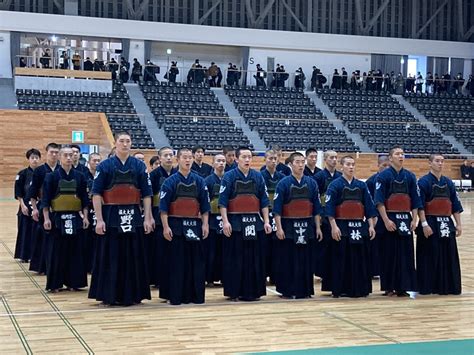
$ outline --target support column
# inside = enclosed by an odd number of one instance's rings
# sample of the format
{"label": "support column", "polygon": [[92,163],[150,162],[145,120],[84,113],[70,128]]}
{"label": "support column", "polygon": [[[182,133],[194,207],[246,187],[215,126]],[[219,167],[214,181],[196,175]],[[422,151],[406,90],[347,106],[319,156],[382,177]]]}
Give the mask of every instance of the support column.
{"label": "support column", "polygon": [[[5,78],[12,78],[12,67],[17,66],[19,62],[19,58],[15,55],[19,54],[19,50],[20,46],[18,40],[18,46],[14,42],[14,46],[12,46],[11,39],[11,32],[5,31],[0,31],[0,79]],[[17,47],[19,48],[11,48],[13,47]]]}
{"label": "support column", "polygon": [[136,58],[144,67],[145,61],[145,41],[135,40],[130,40],[129,57],[129,63],[130,61],[132,67],[133,63],[133,59]]}

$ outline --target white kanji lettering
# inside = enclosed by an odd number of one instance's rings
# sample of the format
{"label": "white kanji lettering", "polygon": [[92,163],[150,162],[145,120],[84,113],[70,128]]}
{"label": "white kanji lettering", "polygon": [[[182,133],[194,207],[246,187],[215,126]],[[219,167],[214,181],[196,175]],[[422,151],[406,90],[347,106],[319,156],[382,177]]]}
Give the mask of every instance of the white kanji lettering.
{"label": "white kanji lettering", "polygon": [[248,225],[250,226],[246,226],[244,232],[245,236],[256,236],[256,232],[255,225]]}
{"label": "white kanji lettering", "polygon": [[359,230],[352,230],[350,235],[352,240],[357,240],[357,241],[361,239],[362,238],[361,234]]}
{"label": "white kanji lettering", "polygon": [[445,238],[450,236],[450,232],[448,223],[444,222],[441,222],[439,227],[440,231],[440,237]]}

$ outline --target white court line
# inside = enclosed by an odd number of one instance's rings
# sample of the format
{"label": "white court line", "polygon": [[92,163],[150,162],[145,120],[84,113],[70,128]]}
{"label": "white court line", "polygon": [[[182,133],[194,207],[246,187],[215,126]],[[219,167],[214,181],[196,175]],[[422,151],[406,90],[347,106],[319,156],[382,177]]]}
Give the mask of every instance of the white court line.
{"label": "white court line", "polygon": [[[204,307],[206,308],[216,306],[254,305],[271,304],[279,303],[298,302],[315,302],[335,301],[331,296],[327,298],[282,300],[280,299],[272,300],[268,300],[257,302],[222,302],[198,304],[184,304],[177,306],[171,306],[167,303],[164,302],[156,304],[149,303],[136,306],[125,307],[117,306],[107,307],[95,306],[98,308],[88,309],[71,310],[53,311],[24,312],[14,313],[0,313],[0,317],[8,317],[13,316],[17,317],[22,316],[26,316],[60,314],[58,313],[67,314],[97,312],[118,311],[122,311],[131,309],[131,307],[138,310],[143,309],[156,309],[165,308],[170,309],[194,307]],[[474,292],[463,292],[461,295],[456,297],[470,296],[474,295]],[[266,290],[274,294],[281,295],[278,292],[267,287]],[[378,297],[372,297],[371,300],[380,300],[383,296]]]}

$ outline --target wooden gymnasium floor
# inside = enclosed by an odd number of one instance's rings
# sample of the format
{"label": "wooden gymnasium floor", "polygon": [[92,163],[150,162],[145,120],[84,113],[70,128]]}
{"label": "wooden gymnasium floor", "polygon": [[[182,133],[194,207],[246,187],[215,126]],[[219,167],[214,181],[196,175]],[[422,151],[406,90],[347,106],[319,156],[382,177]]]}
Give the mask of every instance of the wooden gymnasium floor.
{"label": "wooden gymnasium floor", "polygon": [[[335,351],[346,354],[353,353],[345,349],[360,350],[367,355],[372,348],[377,354],[392,353],[414,354],[416,352],[395,347],[409,345],[404,343],[447,340],[460,346],[462,354],[474,353],[473,341],[455,342],[451,340],[474,338],[474,218],[473,213],[474,197],[463,197],[464,211],[463,217],[464,235],[458,240],[463,272],[463,294],[459,296],[420,296],[415,299],[381,297],[378,282],[374,282],[374,292],[370,297],[362,299],[334,299],[320,292],[320,283],[316,284],[318,294],[311,300],[281,300],[269,286],[268,296],[256,303],[230,303],[224,300],[221,288],[206,289],[206,304],[173,307],[158,301],[156,289],[152,291],[153,299],[138,306],[123,308],[104,308],[87,298],[87,291],[51,294],[44,292],[45,278],[28,271],[28,265],[13,260],[16,228],[16,202],[3,200],[0,204],[0,353],[103,353],[107,352],[138,353],[169,353],[176,352],[199,353],[231,353],[310,349],[308,353],[331,354]],[[428,343],[432,348],[440,350],[445,342]],[[356,347],[379,344],[383,347]],[[328,349],[348,346],[355,348]],[[446,348],[445,354],[454,354]]]}

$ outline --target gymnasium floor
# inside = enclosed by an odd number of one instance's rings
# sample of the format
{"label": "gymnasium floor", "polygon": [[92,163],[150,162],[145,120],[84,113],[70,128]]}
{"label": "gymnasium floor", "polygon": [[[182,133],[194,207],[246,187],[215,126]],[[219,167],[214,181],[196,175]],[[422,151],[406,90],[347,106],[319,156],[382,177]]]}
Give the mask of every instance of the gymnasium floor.
{"label": "gymnasium floor", "polygon": [[319,292],[320,284],[316,284],[316,296],[309,300],[281,300],[272,287],[268,287],[268,295],[258,302],[248,303],[229,303],[222,297],[222,288],[207,288],[206,293],[206,304],[172,307],[158,300],[156,290],[152,291],[152,300],[137,306],[122,308],[104,308],[87,298],[87,291],[50,294],[44,291],[45,277],[28,272],[28,265],[13,260],[16,231],[16,203],[11,200],[0,200],[0,354],[33,353],[103,353],[107,352],[136,353],[241,353],[270,351],[285,354],[388,354],[474,354],[474,197],[461,196],[464,207],[463,220],[463,235],[458,241],[463,273],[463,294],[459,296],[420,296],[415,299],[381,297],[378,281],[374,282],[374,292],[370,297],[362,299],[333,299],[327,294]]}

